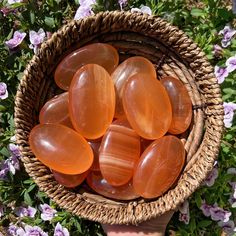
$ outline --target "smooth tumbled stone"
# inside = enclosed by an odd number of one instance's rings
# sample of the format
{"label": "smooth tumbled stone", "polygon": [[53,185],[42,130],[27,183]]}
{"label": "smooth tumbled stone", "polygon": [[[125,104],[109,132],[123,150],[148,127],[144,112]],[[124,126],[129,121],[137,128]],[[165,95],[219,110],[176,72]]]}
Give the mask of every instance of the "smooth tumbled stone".
{"label": "smooth tumbled stone", "polygon": [[130,200],[135,199],[139,197],[139,195],[135,193],[132,185],[132,181],[131,181],[124,185],[120,186],[113,186],[107,183],[107,182],[102,176],[100,172],[90,172],[86,180],[88,185],[96,192],[106,197],[114,199],[123,200]]}
{"label": "smooth tumbled stone", "polygon": [[79,134],[75,131],[65,126],[58,124],[39,124],[32,129],[30,133],[29,139],[30,147],[33,152],[37,158],[44,164],[50,168],[61,173],[74,175],[75,174],[80,174],[88,170],[91,166],[93,162],[93,153],[91,148],[85,139]]}
{"label": "smooth tumbled stone", "polygon": [[73,128],[69,115],[68,104],[69,106],[69,99],[68,92],[64,92],[66,93],[63,93],[54,97],[44,104],[44,105],[40,111],[39,118],[40,123],[42,124],[51,123],[60,124]]}
{"label": "smooth tumbled stone", "polygon": [[88,171],[84,172],[85,173],[75,175],[71,175],[60,173],[54,170],[51,170],[54,177],[57,182],[62,185],[68,188],[73,188],[81,184],[86,178],[88,174]]}
{"label": "smooth tumbled stone", "polygon": [[177,137],[173,136],[165,136],[153,142],[143,153],[135,170],[133,178],[133,185],[136,192],[138,194],[145,198],[154,198],[160,196],[166,192],[175,182],[179,176],[184,165],[185,161],[185,152],[184,147],[182,143]]}
{"label": "smooth tumbled stone", "polygon": [[68,90],[73,77],[77,70],[83,66],[87,64],[97,64],[103,67],[111,74],[117,66],[119,61],[119,56],[117,50],[109,44],[98,43],[94,43],[78,49],[73,52],[64,58],[57,67],[54,76],[56,84],[63,90]]}
{"label": "smooth tumbled stone", "polygon": [[135,131],[125,125],[121,122],[119,125],[119,121],[115,121],[109,128],[105,134],[102,140],[99,153],[99,164],[101,172],[104,178],[110,184],[114,186],[122,185],[127,183],[132,177],[135,166],[140,156],[140,138]]}
{"label": "smooth tumbled stone", "polygon": [[169,96],[172,107],[172,121],[170,126],[168,132],[174,134],[178,134],[182,133],[187,130],[191,122],[192,116],[192,103],[187,90],[183,83],[177,79],[169,76],[165,77],[164,76],[161,80],[162,85],[164,86]]}
{"label": "smooth tumbled stone", "polygon": [[99,162],[99,150],[101,143],[102,142],[92,142],[90,141],[88,142],[93,151],[94,157],[93,166],[92,164],[91,170],[96,171],[100,171]]}
{"label": "smooth tumbled stone", "polygon": [[130,78],[127,82],[124,87],[123,96],[123,104],[126,116],[132,128],[142,137],[146,139],[156,139],[162,137],[168,130],[170,126],[172,117],[172,110],[169,98],[167,93],[165,89],[159,81],[152,78],[146,79],[144,74],[136,74]]}
{"label": "smooth tumbled stone", "polygon": [[137,56],[136,56],[134,57],[129,58],[119,65],[112,74],[112,79],[114,82],[116,90],[116,106],[115,117],[120,118],[124,116],[123,104],[122,103],[123,89],[124,85],[129,78],[134,75],[138,73],[148,74],[142,79],[145,79],[149,77],[155,78],[156,80],[156,72],[153,64],[147,59],[143,57]]}
{"label": "smooth tumbled stone", "polygon": [[77,71],[72,81],[69,92],[69,112],[72,123],[74,127],[81,135],[87,139],[96,139],[104,135],[105,132],[111,123],[113,119],[115,110],[115,93],[114,86],[112,80],[110,76],[106,70],[100,66],[95,64],[88,64],[83,67]]}

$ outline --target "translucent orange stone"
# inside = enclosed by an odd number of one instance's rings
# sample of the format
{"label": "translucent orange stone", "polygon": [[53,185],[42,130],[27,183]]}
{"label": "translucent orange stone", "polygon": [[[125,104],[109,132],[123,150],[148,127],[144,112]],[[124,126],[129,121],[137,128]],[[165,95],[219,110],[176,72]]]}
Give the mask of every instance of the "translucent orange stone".
{"label": "translucent orange stone", "polygon": [[92,150],[86,140],[79,134],[75,131],[65,126],[58,124],[39,124],[32,129],[30,133],[29,139],[30,147],[37,158],[44,164],[50,168],[61,173],[74,175],[75,174],[80,174],[88,170],[91,166],[93,162],[93,154]]}
{"label": "translucent orange stone", "polygon": [[102,136],[111,123],[114,115],[115,109],[115,92],[113,83],[110,76],[106,70],[100,66],[95,64],[88,64],[83,67],[77,71],[72,81],[69,92],[69,112],[72,123],[75,129],[84,137],[88,139],[96,139]]}
{"label": "translucent orange stone", "polygon": [[140,138],[134,130],[121,124],[116,124],[120,121],[115,121],[115,123],[111,124],[104,136],[100,147],[99,158],[99,164],[101,172],[104,178],[110,184],[114,186],[119,186],[127,183],[132,177],[135,166],[140,156]]}
{"label": "translucent orange stone", "polygon": [[165,89],[158,80],[151,78],[146,78],[146,75],[140,74],[136,74],[130,78],[127,82],[124,87],[123,96],[123,104],[126,116],[130,124],[135,131],[142,137],[146,139],[156,139],[162,137],[168,130],[170,126],[172,117],[172,111],[170,101],[167,93]]}
{"label": "translucent orange stone", "polygon": [[88,142],[93,151],[94,156],[94,160],[93,164],[91,168],[91,170],[96,171],[100,171],[99,164],[99,150],[101,143],[102,142],[92,142],[90,141]]}
{"label": "translucent orange stone", "polygon": [[178,134],[182,133],[187,130],[191,122],[192,116],[192,104],[187,90],[183,83],[177,79],[169,76],[161,79],[161,84],[165,87],[167,92],[169,96],[172,107],[172,121],[170,126],[168,132],[174,134]]}
{"label": "translucent orange stone", "polygon": [[116,90],[116,108],[115,117],[120,118],[124,116],[123,104],[122,103],[123,89],[124,85],[129,78],[134,75],[138,73],[148,74],[142,79],[145,79],[151,77],[156,79],[156,72],[153,64],[147,59],[143,57],[137,56],[133,57],[131,57],[126,60],[118,66],[112,74],[112,79],[114,82]]}
{"label": "translucent orange stone", "polygon": [[185,152],[184,147],[182,143],[179,139],[174,136],[165,136],[159,139],[158,139],[151,144],[144,152],[141,156],[133,177],[133,185],[136,192],[138,194],[145,198],[154,198],[160,196],[166,192],[175,182],[180,174],[185,162]]}
{"label": "translucent orange stone", "polygon": [[140,197],[134,191],[132,184],[132,181],[131,181],[124,185],[120,186],[115,186],[109,185],[105,179],[102,176],[100,172],[90,172],[86,180],[89,186],[96,192],[106,197],[114,199],[123,200],[130,200]]}
{"label": "translucent orange stone", "polygon": [[64,92],[66,93],[63,93],[54,97],[47,102],[45,104],[40,111],[39,118],[40,123],[42,124],[51,123],[55,123],[62,124],[71,128],[73,128],[69,115],[68,104],[69,106],[69,99],[68,92]]}
{"label": "translucent orange stone", "polygon": [[85,172],[81,174],[74,175],[70,175],[57,172],[58,171],[51,170],[56,181],[60,184],[68,188],[73,188],[81,184],[86,178],[88,174],[88,171]]}
{"label": "translucent orange stone", "polygon": [[83,66],[87,64],[97,64],[103,67],[111,74],[117,66],[119,61],[119,56],[117,50],[109,44],[98,43],[94,43],[83,47],[78,49],[67,56],[63,59],[57,67],[54,76],[56,84],[63,90],[68,90],[73,77],[77,70]]}

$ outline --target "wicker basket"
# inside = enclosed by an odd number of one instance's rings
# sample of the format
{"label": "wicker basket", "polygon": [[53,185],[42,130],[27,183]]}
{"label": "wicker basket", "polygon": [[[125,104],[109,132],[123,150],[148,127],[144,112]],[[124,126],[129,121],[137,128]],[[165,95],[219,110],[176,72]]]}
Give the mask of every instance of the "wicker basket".
{"label": "wicker basket", "polygon": [[[15,119],[17,143],[20,147],[23,162],[26,170],[40,188],[44,192],[61,207],[71,212],[87,219],[109,224],[136,224],[174,209],[196,190],[212,168],[218,154],[223,128],[223,109],[220,89],[210,64],[202,51],[181,31],[158,17],[144,15],[140,13],[120,12],[105,12],[77,21],[72,21],[66,25],[43,44],[37,55],[33,57],[26,68],[15,99]],[[95,42],[103,42],[111,44],[118,49],[121,61],[131,56],[138,55],[143,56],[151,60],[156,67],[158,75],[171,75],[178,78],[186,85],[193,104],[193,121],[190,129],[185,135],[185,148],[187,152],[187,162],[184,171],[175,187],[159,198],[151,200],[140,199],[129,201],[116,201],[98,195],[85,186],[76,190],[70,190],[60,185],[56,182],[48,168],[35,158],[29,147],[28,137],[31,130],[38,122],[38,114],[44,103],[60,91],[54,84],[53,73],[57,65],[63,57],[74,49]]]}

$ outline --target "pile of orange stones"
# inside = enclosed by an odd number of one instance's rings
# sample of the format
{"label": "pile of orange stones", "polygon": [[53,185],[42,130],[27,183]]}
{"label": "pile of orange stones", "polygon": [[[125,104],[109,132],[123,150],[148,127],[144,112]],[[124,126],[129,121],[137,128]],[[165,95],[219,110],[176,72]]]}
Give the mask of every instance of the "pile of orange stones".
{"label": "pile of orange stones", "polygon": [[129,200],[141,197],[146,198],[155,198],[161,196],[176,183],[185,163],[185,149],[178,135],[185,132],[190,125],[192,117],[192,104],[186,88],[182,82],[170,76],[157,78],[155,67],[148,59],[138,56],[131,57],[119,64],[119,55],[116,49],[109,44],[95,43],[78,49],[65,57],[58,65],[55,72],[55,82],[62,89],[66,91],[48,101],[42,108],[39,115],[40,123],[31,130],[29,138],[30,147],[37,158],[44,164],[50,168],[57,182],[69,188],[73,188],[81,184],[85,181],[91,189],[99,194],[110,198],[122,200]]}

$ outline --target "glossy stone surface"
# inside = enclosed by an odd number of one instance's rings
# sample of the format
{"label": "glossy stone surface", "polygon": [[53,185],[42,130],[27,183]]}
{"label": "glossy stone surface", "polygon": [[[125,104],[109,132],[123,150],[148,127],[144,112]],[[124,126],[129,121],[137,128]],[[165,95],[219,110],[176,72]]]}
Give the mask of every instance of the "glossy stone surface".
{"label": "glossy stone surface", "polygon": [[192,103],[187,90],[183,83],[177,79],[169,76],[167,77],[163,77],[161,80],[162,85],[164,86],[169,96],[172,107],[172,121],[170,126],[168,132],[172,134],[178,134],[182,133],[187,130],[191,122],[192,116]]}
{"label": "glossy stone surface", "polygon": [[64,58],[57,67],[54,76],[56,84],[63,90],[68,90],[73,77],[77,70],[83,66],[87,64],[97,64],[103,67],[111,74],[117,66],[119,61],[119,56],[117,50],[109,44],[98,43],[94,43],[83,47],[76,50]]}
{"label": "glossy stone surface", "polygon": [[93,151],[94,156],[94,160],[92,165],[90,169],[94,171],[100,171],[99,162],[99,150],[101,143],[102,142],[92,142],[90,141],[88,142]]}
{"label": "glossy stone surface", "polygon": [[99,163],[101,172],[105,180],[110,184],[114,186],[119,186],[127,183],[132,177],[135,166],[140,156],[140,138],[135,132],[135,131],[128,127],[122,122],[119,125],[119,121],[116,121],[112,124],[111,124],[104,136],[100,147],[99,158]]}
{"label": "glossy stone surface", "polygon": [[81,184],[86,178],[88,174],[88,171],[85,172],[81,174],[74,175],[70,175],[57,172],[58,171],[51,170],[56,181],[60,184],[68,188],[73,188]]}
{"label": "glossy stone surface", "polygon": [[148,74],[143,78],[146,79],[150,77],[151,78],[155,78],[156,80],[156,72],[153,64],[147,59],[143,57],[137,56],[133,57],[131,57],[126,60],[119,65],[112,74],[112,79],[114,82],[116,90],[116,108],[115,117],[120,118],[124,116],[123,104],[122,103],[123,89],[124,85],[129,78],[134,75],[138,73]]}
{"label": "glossy stone surface", "polygon": [[109,185],[105,179],[102,176],[100,172],[90,172],[86,180],[89,186],[96,192],[106,197],[119,200],[130,200],[140,197],[134,191],[132,184],[132,181],[124,185],[120,186],[115,186]]}
{"label": "glossy stone surface", "polygon": [[165,193],[175,182],[180,174],[185,162],[185,152],[184,147],[182,143],[179,139],[174,136],[165,136],[159,139],[158,139],[151,144],[145,151],[141,156],[133,177],[133,185],[136,192],[138,194],[145,198],[155,198]]}
{"label": "glossy stone surface", "polygon": [[63,93],[54,97],[45,103],[41,110],[40,109],[39,120],[41,124],[51,123],[60,124],[73,128],[69,115],[68,104],[69,106],[69,99],[68,92],[64,92],[66,93]]}
{"label": "glossy stone surface", "polygon": [[65,126],[58,124],[39,124],[32,129],[30,133],[29,139],[30,147],[33,152],[37,158],[44,164],[50,168],[61,173],[74,175],[75,174],[80,174],[88,170],[91,166],[93,162],[93,154],[92,150],[86,140],[79,134],[73,130]]}
{"label": "glossy stone surface", "polygon": [[163,136],[168,130],[170,126],[172,117],[172,110],[169,98],[167,93],[165,89],[158,80],[151,78],[146,79],[146,75],[140,74],[136,74],[130,78],[127,82],[124,87],[123,96],[123,104],[126,116],[130,124],[135,131],[142,137],[146,139],[157,139]]}
{"label": "glossy stone surface", "polygon": [[72,81],[69,92],[69,112],[72,123],[74,127],[81,135],[87,139],[96,139],[104,135],[105,131],[111,123],[113,119],[115,110],[115,92],[113,83],[109,74],[105,69],[98,65],[92,64],[88,64],[83,67],[77,71]]}

